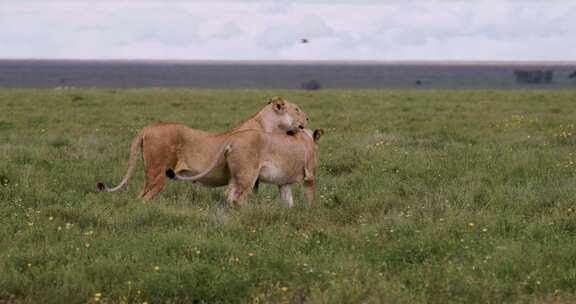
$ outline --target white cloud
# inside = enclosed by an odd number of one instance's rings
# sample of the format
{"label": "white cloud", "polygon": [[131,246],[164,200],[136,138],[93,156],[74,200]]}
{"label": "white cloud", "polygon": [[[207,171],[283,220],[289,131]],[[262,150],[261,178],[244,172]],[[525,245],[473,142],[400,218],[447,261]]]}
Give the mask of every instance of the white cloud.
{"label": "white cloud", "polygon": [[228,21],[223,24],[222,25],[217,27],[217,31],[213,33],[213,34],[209,36],[210,38],[221,39],[227,40],[232,38],[242,36],[243,32],[236,23],[232,21]]}
{"label": "white cloud", "polygon": [[[154,58],[177,59],[344,59],[399,60],[403,59],[456,60],[576,60],[576,22],[572,21],[576,13],[576,3],[571,0],[546,1],[542,0],[423,0],[419,1],[333,0],[281,0],[273,1],[255,0],[177,1],[140,0],[98,1],[76,0],[0,0],[0,58]],[[310,44],[300,44],[302,38],[309,38]]]}

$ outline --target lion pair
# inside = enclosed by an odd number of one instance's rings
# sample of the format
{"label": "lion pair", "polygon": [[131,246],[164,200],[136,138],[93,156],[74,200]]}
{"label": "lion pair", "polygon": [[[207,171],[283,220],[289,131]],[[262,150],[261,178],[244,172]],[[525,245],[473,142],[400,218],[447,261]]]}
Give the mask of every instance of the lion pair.
{"label": "lion pair", "polygon": [[230,204],[241,204],[247,195],[257,188],[260,181],[278,186],[283,200],[292,208],[293,204],[291,185],[303,181],[307,201],[312,204],[314,200],[316,163],[318,158],[318,141],[323,134],[322,130],[310,130],[306,128],[309,118],[297,105],[281,97],[271,98],[265,107],[231,131],[223,133],[213,133],[190,128],[182,124],[170,123],[157,123],[143,128],[132,141],[127,173],[118,186],[109,189],[102,183],[96,184],[99,190],[109,192],[119,191],[127,185],[135,170],[138,151],[142,150],[145,174],[145,184],[139,196],[144,199],[151,200],[161,191],[168,177],[178,180],[186,180],[210,187],[227,186],[225,193],[226,199]]}

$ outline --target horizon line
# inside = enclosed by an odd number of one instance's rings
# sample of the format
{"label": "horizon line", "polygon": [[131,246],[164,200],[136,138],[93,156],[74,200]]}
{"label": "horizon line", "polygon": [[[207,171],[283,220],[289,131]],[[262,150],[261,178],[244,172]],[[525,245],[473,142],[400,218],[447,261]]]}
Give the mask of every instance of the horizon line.
{"label": "horizon line", "polygon": [[197,64],[278,64],[282,65],[297,64],[361,64],[392,64],[407,65],[411,64],[432,65],[442,65],[446,64],[459,65],[497,65],[501,64],[516,65],[576,65],[576,60],[416,60],[319,60],[281,59],[276,60],[272,59],[260,60],[254,59],[242,60],[226,59],[222,60],[208,59],[163,59],[153,58],[149,59],[139,58],[136,59],[116,58],[105,59],[101,58],[0,58],[0,62],[13,61],[13,62],[22,61],[35,61],[42,62],[57,61],[80,62],[106,62],[129,63],[161,63],[176,64],[180,63]]}

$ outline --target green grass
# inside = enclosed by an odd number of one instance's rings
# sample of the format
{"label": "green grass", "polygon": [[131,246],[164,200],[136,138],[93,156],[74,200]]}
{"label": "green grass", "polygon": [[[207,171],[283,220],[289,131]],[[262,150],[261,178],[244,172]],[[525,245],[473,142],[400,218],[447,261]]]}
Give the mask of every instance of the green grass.
{"label": "green grass", "polygon": [[[575,127],[576,91],[325,91],[319,92],[152,90],[0,90],[0,303],[139,303],[289,302],[328,303],[570,303],[576,302],[576,131]],[[125,173],[130,142],[137,130],[154,121],[176,121],[207,130],[225,131],[258,110],[270,95],[282,95],[298,103],[311,116],[311,127],[326,129],[321,145],[317,208],[308,208],[298,187],[296,208],[287,209],[274,187],[263,185],[260,194],[250,200],[245,209],[237,210],[224,206],[223,189],[200,188],[190,184],[170,182],[153,203],[135,199],[143,183],[142,164],[126,191],[112,194],[95,192],[98,180],[115,185]]]}

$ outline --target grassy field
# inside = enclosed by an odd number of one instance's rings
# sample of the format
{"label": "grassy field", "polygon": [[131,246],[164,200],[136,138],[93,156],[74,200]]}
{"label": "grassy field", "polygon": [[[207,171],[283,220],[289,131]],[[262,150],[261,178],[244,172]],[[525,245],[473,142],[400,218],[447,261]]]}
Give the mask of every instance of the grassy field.
{"label": "grassy field", "polygon": [[[151,90],[0,90],[0,303],[213,303],[218,302],[247,303],[576,303],[576,91],[531,91],[332,91],[314,92]],[[137,130],[154,121],[176,121],[207,130],[224,131],[258,110],[271,95],[282,95],[299,104],[311,116],[311,127],[326,129],[321,145],[317,208],[307,207],[298,186],[296,208],[289,209],[280,201],[276,188],[262,184],[261,192],[239,211],[225,206],[222,189],[201,188],[185,183],[170,182],[153,203],[135,199],[142,184],[142,164],[127,190],[121,193],[96,193],[97,181],[117,184],[125,172],[130,142]]]}

